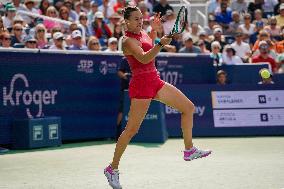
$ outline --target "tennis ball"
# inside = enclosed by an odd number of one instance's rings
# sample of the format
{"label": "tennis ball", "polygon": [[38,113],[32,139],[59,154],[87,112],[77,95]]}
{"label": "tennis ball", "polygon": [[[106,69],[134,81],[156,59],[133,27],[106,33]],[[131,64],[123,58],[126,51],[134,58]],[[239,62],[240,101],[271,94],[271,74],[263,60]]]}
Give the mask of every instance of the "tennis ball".
{"label": "tennis ball", "polygon": [[269,70],[265,69],[263,69],[260,74],[262,78],[267,79],[269,78],[271,74],[270,74]]}

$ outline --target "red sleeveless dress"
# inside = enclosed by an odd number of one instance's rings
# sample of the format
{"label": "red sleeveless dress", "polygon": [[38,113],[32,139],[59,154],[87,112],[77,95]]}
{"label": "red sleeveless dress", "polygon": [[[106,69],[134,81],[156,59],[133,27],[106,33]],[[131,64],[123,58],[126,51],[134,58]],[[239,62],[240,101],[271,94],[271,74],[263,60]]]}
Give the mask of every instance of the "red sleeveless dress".
{"label": "red sleeveless dress", "polygon": [[[149,99],[149,98],[153,99],[156,95],[158,91],[162,88],[165,83],[163,80],[161,80],[158,72],[155,66],[155,59],[150,62],[146,64],[144,64],[138,61],[134,56],[130,55],[125,55],[126,58],[130,67],[132,73],[132,77],[130,81],[129,88],[129,94],[130,98],[143,99]],[[153,46],[152,39],[143,31],[140,32],[140,34],[136,34],[129,32],[126,31],[126,36],[129,37],[134,38],[141,42],[141,47],[145,53],[146,52],[149,51]]]}

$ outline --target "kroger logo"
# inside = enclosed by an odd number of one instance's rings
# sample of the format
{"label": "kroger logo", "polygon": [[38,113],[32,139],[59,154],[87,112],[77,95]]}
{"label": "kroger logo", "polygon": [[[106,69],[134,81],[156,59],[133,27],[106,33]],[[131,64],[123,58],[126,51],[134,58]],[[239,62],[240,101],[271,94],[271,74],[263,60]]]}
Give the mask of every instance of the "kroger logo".
{"label": "kroger logo", "polygon": [[[29,84],[28,80],[24,74],[19,73],[14,75],[10,83],[10,89],[6,88],[8,87],[3,87],[3,105],[6,106],[19,106],[23,105],[27,106],[32,105],[37,105],[38,107],[38,111],[36,115],[36,117],[38,117],[42,116],[42,111],[43,105],[55,104],[55,98],[58,93],[57,90],[33,90],[35,91],[28,90],[29,86]],[[17,80],[21,80],[24,84],[24,86],[28,89],[24,90],[15,90],[14,86]],[[27,115],[29,118],[33,118],[33,115],[32,115],[29,107],[26,107],[26,111]]]}
{"label": "kroger logo", "polygon": [[117,63],[109,62],[105,61],[101,61],[100,63],[99,70],[102,75],[105,75],[109,73],[113,73],[112,74],[117,72],[117,67],[118,69]]}
{"label": "kroger logo", "polygon": [[80,60],[79,64],[77,66],[77,70],[78,72],[93,73],[94,69],[93,71],[93,65],[94,65],[92,60]]}

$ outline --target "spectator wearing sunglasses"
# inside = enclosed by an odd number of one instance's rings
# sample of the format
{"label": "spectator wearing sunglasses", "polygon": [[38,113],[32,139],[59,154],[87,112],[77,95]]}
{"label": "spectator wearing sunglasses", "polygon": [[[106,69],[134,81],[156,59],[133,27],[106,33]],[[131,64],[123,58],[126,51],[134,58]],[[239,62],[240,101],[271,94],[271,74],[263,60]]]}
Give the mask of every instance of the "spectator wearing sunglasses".
{"label": "spectator wearing sunglasses", "polygon": [[64,43],[64,38],[65,40],[63,33],[59,32],[55,32],[53,35],[53,43],[49,48],[49,49],[58,50],[66,50]]}
{"label": "spectator wearing sunglasses", "polygon": [[35,37],[37,40],[37,47],[40,49],[46,48],[46,46],[48,43],[48,41],[46,35],[46,29],[43,24],[38,24],[35,28]]}
{"label": "spectator wearing sunglasses", "polygon": [[277,21],[276,16],[275,18],[274,16],[270,18],[268,23],[270,24],[264,27],[264,29],[268,32],[270,33],[271,38],[280,38],[281,29],[280,26],[277,25]]}
{"label": "spectator wearing sunglasses", "polygon": [[260,41],[259,44],[259,53],[260,51],[259,55],[256,55],[252,57],[252,63],[262,63],[266,62],[270,64],[271,67],[273,72],[277,71],[275,58],[274,60],[269,54],[269,44],[265,41]]}
{"label": "spectator wearing sunglasses", "polygon": [[24,38],[25,44],[25,48],[33,49],[37,49],[37,40],[32,36],[26,36],[25,40]]}
{"label": "spectator wearing sunglasses", "polygon": [[11,48],[11,37],[9,33],[10,32],[3,32],[0,37],[1,39],[1,48]]}
{"label": "spectator wearing sunglasses", "polygon": [[13,26],[12,33],[11,44],[12,46],[17,43],[22,43],[23,41],[23,26],[20,24],[16,24]]}
{"label": "spectator wearing sunglasses", "polygon": [[95,51],[100,51],[101,49],[101,48],[98,38],[94,36],[91,36],[88,41],[87,46],[88,46],[88,50]]}

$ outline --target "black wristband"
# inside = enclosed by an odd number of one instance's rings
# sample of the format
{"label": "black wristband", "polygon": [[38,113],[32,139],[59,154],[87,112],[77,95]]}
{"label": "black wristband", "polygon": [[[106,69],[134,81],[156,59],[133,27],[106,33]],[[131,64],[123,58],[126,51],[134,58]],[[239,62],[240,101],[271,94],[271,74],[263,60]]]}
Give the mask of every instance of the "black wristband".
{"label": "black wristband", "polygon": [[156,44],[162,48],[165,46],[160,42]]}

